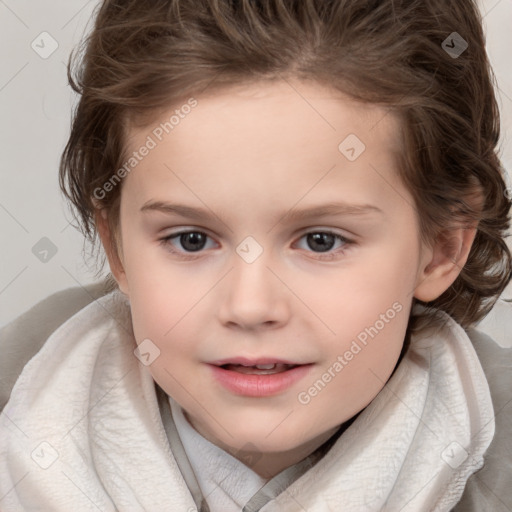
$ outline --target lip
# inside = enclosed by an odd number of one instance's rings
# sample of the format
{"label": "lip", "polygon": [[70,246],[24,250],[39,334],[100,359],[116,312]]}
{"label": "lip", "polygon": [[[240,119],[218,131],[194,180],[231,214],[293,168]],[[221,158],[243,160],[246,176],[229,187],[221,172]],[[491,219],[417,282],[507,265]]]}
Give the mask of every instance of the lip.
{"label": "lip", "polygon": [[[259,375],[255,374],[244,374],[222,368],[216,364],[209,364],[215,380],[219,383],[226,389],[234,394],[251,397],[263,397],[272,396],[284,392],[306,376],[310,371],[313,365],[313,363],[298,366],[280,373]],[[261,359],[260,362],[250,364],[270,364],[276,362],[281,362],[274,359]],[[244,358],[238,358],[221,364],[247,364],[245,363],[233,363]],[[282,364],[294,364],[285,362]]]}
{"label": "lip", "polygon": [[233,358],[228,358],[208,363],[212,365],[219,366],[230,364],[237,364],[247,366],[252,366],[266,364],[278,364],[299,365],[303,364],[299,362],[280,359],[269,357],[248,358],[244,357],[237,357]]}

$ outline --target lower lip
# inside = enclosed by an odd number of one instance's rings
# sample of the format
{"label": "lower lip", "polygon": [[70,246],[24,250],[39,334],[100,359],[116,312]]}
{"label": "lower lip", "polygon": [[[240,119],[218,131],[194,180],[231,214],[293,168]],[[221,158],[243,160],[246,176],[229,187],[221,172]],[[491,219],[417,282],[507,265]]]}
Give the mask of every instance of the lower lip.
{"label": "lower lip", "polygon": [[255,374],[245,374],[234,371],[224,369],[218,366],[210,365],[212,369],[215,379],[224,387],[235,394],[240,395],[254,397],[262,397],[275,395],[284,391],[291,387],[306,375],[310,370],[313,365],[310,364],[306,365],[301,365],[289,370],[280,373],[259,375]]}

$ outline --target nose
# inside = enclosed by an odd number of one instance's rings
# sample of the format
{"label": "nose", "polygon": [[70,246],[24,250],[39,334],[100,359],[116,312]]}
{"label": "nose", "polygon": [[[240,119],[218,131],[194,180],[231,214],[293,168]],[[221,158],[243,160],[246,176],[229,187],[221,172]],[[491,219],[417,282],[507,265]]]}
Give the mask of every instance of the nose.
{"label": "nose", "polygon": [[287,323],[290,313],[289,305],[290,293],[278,276],[278,272],[270,268],[272,266],[264,251],[262,255],[255,261],[251,263],[245,261],[236,254],[234,258],[234,267],[223,281],[222,297],[218,315],[222,324],[228,327],[237,327],[241,329],[254,331],[281,327]]}

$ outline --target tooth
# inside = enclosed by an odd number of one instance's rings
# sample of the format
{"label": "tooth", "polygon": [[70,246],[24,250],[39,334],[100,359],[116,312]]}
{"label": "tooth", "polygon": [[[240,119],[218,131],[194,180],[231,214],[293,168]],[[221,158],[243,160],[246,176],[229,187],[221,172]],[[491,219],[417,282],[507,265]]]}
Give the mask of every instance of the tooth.
{"label": "tooth", "polygon": [[276,365],[275,363],[271,364],[265,364],[255,365],[256,368],[264,370],[274,369]]}

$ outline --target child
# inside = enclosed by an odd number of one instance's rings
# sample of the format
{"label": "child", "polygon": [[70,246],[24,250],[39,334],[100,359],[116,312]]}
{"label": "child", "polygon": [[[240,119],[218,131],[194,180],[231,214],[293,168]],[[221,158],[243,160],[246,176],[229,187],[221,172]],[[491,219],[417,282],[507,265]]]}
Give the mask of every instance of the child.
{"label": "child", "polygon": [[511,205],[497,153],[499,120],[477,7],[472,1],[250,0],[152,0],[147,2],[106,0],[101,6],[72,86],[81,96],[61,164],[61,184],[90,240],[100,237],[115,281],[115,288],[62,323],[22,371],[2,413],[0,427],[0,503],[2,511],[295,511],[395,511],[510,510],[510,444],[503,433],[509,415],[511,350],[501,349],[471,327],[487,314],[512,277],[512,257],[505,243]]}

